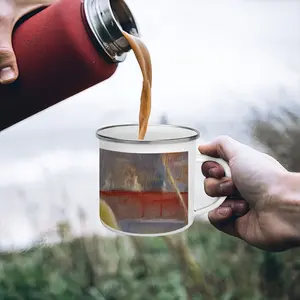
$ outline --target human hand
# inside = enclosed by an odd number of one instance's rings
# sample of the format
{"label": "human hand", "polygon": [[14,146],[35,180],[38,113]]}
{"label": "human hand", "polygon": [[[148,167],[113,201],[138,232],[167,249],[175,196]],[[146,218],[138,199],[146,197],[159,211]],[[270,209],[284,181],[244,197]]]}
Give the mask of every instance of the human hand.
{"label": "human hand", "polygon": [[271,251],[283,251],[299,244],[300,226],[300,179],[299,174],[293,174],[287,171],[280,163],[270,156],[261,152],[257,151],[226,136],[222,136],[208,144],[199,146],[199,151],[203,154],[222,158],[229,163],[233,179],[225,178],[223,167],[213,162],[207,162],[203,164],[202,171],[205,177],[205,191],[210,196],[230,196],[234,195],[236,199],[228,199],[218,208],[209,213],[209,220],[216,228],[228,234],[239,238],[258,248]]}
{"label": "human hand", "polygon": [[56,1],[54,0],[0,0],[0,84],[8,84],[14,82],[17,78],[19,74],[17,63],[17,59],[16,59],[12,44],[12,33],[15,25],[20,18],[33,11],[39,8],[47,6]]}

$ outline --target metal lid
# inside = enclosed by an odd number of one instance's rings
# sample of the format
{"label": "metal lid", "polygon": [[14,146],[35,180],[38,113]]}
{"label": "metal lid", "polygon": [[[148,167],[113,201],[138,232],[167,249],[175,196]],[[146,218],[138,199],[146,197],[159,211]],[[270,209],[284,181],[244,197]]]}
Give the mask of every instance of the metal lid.
{"label": "metal lid", "polygon": [[131,48],[121,31],[123,30],[132,35],[139,37],[139,31],[133,15],[124,0],[84,0],[83,8],[87,23],[96,40],[113,62],[122,62],[126,58],[126,54]]}

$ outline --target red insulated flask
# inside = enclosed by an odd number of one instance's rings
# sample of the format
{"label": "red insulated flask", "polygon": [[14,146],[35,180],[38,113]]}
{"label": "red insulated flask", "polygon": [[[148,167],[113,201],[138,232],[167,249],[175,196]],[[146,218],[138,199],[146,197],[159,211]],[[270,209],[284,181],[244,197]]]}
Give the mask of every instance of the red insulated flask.
{"label": "red insulated flask", "polygon": [[109,78],[115,72],[118,63],[124,61],[127,53],[131,48],[122,33],[122,29],[133,35],[139,36],[137,25],[129,8],[123,0],[62,0],[38,12],[25,20],[17,26],[13,35],[13,44],[19,67],[19,78],[13,84],[5,85],[0,85],[0,131],[67,98]]}

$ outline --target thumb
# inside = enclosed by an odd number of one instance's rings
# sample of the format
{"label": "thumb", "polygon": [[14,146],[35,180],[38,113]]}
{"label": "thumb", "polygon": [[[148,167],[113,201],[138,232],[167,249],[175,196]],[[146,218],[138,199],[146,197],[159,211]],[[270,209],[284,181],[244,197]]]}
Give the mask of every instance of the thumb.
{"label": "thumb", "polygon": [[209,143],[201,145],[199,145],[198,149],[202,154],[214,157],[219,157],[225,160],[226,161],[228,161],[234,157],[241,148],[244,145],[239,142],[235,140],[228,136],[219,136],[218,138]]}
{"label": "thumb", "polygon": [[18,69],[17,65],[16,58],[12,45],[12,27],[8,21],[1,19],[0,38],[0,84],[7,84],[11,83],[17,79],[18,75]]}

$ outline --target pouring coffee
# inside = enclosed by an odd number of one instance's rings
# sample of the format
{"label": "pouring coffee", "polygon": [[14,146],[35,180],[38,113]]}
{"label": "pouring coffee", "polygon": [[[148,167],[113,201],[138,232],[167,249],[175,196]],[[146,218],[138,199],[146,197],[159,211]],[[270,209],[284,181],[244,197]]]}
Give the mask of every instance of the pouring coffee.
{"label": "pouring coffee", "polygon": [[[197,131],[189,128],[170,126],[148,126],[151,108],[152,68],[150,52],[140,38],[131,35],[123,31],[123,34],[133,51],[140,67],[143,80],[140,102],[139,125],[122,125],[103,128],[97,131],[97,135],[100,140],[100,217],[103,224],[110,229],[132,235],[163,235],[173,233],[184,229],[191,225],[194,217],[194,194],[195,186],[193,180],[195,176],[193,168],[193,161],[196,162],[196,139],[200,136]],[[230,171],[226,162],[212,158],[208,160],[220,162],[226,171],[226,175],[230,176]],[[225,197],[216,199],[206,207],[211,207],[225,200]],[[208,157],[201,156],[197,161],[203,163]]]}

